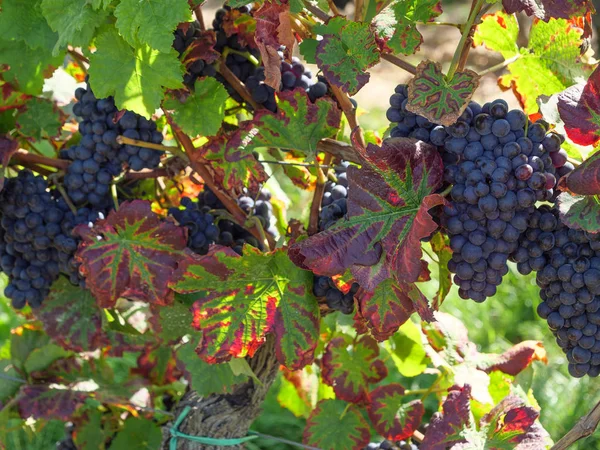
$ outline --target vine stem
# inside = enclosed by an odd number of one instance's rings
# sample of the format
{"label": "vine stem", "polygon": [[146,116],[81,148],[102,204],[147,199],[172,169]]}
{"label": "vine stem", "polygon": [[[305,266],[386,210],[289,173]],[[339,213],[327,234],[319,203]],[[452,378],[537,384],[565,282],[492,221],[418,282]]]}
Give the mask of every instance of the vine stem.
{"label": "vine stem", "polygon": [[340,15],[340,13],[338,9],[333,0],[328,0],[328,3],[329,7],[334,15]]}
{"label": "vine stem", "polygon": [[77,51],[71,46],[68,46],[68,50],[69,55],[73,57],[80,65],[84,71],[85,73],[87,70],[84,66],[86,63],[89,67],[89,59]]}
{"label": "vine stem", "polygon": [[355,6],[354,19],[355,22],[359,22],[362,20],[363,14],[364,4],[364,0],[355,0],[354,2]]}
{"label": "vine stem", "polygon": [[136,139],[129,138],[121,135],[119,135],[116,139],[119,144],[126,145],[132,145],[159,151],[164,151],[172,153],[179,149],[172,147],[166,146],[161,144],[157,144]]}
{"label": "vine stem", "polygon": [[57,189],[58,190],[68,206],[72,213],[76,215],[77,213],[77,209],[73,203],[62,185],[58,183],[54,183]]}
{"label": "vine stem", "polygon": [[308,1],[304,0],[303,3],[306,9],[314,15],[324,22],[329,21],[330,17],[328,13],[315,6]]}
{"label": "vine stem", "polygon": [[[315,163],[317,170],[317,181],[311,205],[308,232],[309,236],[317,233],[318,231],[319,214],[321,203],[325,188],[326,182],[326,178],[323,173],[321,167],[319,167],[318,163],[315,159]],[[326,152],[323,164],[325,166],[329,166],[333,160],[333,156]]]}
{"label": "vine stem", "polygon": [[196,6],[193,9],[194,14],[196,19],[199,24],[201,31],[205,31],[206,29],[201,6],[203,4],[201,3]]}
{"label": "vine stem", "polygon": [[[286,166],[307,167],[314,167],[314,164],[308,163],[297,163],[281,161],[263,160],[256,160],[260,163],[279,165]],[[329,169],[333,167],[334,166],[328,165],[330,166],[325,167],[321,164],[322,169],[324,167],[324,168]]]}
{"label": "vine stem", "polygon": [[429,22],[418,22],[418,25],[439,26],[448,26],[458,28],[461,32],[462,30],[464,25],[455,23],[445,22],[436,21],[433,21]]}
{"label": "vine stem", "polygon": [[468,50],[465,52],[465,49],[470,45],[470,38],[476,24],[476,19],[478,16],[482,6],[485,0],[473,0],[472,7],[467,22],[466,22],[458,45],[455,52],[450,66],[448,72],[447,77],[448,81],[452,79],[459,66],[460,61],[464,58],[466,61],[466,57],[463,57],[463,52],[468,54]]}
{"label": "vine stem", "polygon": [[31,153],[24,149],[19,149],[11,156],[16,160],[21,161],[27,163],[38,164],[51,167],[62,170],[66,170],[70,163],[66,160],[57,159]]}
{"label": "vine stem", "polygon": [[504,68],[521,58],[523,56],[520,54],[518,54],[513,57],[506,60],[500,63],[490,67],[478,73],[482,77],[488,74]]}
{"label": "vine stem", "polygon": [[359,146],[364,149],[366,146],[363,133],[360,127],[356,117],[356,112],[354,107],[350,101],[349,96],[343,92],[340,88],[332,84],[330,86],[331,90],[336,98],[342,109],[347,119],[351,129],[351,133],[354,133],[356,130],[356,139]]}
{"label": "vine stem", "polygon": [[381,54],[381,58],[391,63],[412,74],[412,75],[416,75],[416,67],[408,62],[401,59],[394,55],[390,54]]}
{"label": "vine stem", "polygon": [[596,429],[600,421],[600,402],[598,402],[591,410],[576,423],[574,427],[565,434],[550,450],[566,450],[577,441],[591,435]]}
{"label": "vine stem", "polygon": [[163,168],[156,168],[158,169],[139,171],[141,172],[128,172],[125,176],[125,180],[134,180],[149,179],[156,178],[165,177],[169,175],[167,169]]}
{"label": "vine stem", "polygon": [[225,60],[221,59],[218,62],[218,71],[225,79],[246,102],[252,106],[255,112],[263,108],[255,102],[252,97],[250,93],[246,87],[233,73],[226,65]]}

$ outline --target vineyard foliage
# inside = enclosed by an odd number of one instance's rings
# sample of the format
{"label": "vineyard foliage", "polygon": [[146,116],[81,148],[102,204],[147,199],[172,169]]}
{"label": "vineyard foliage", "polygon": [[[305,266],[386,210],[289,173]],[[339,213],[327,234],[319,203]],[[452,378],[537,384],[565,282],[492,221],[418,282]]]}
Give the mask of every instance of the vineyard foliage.
{"label": "vineyard foliage", "polygon": [[[543,417],[530,384],[535,367],[547,362],[547,348],[534,338],[485,354],[468,338],[470,324],[439,310],[455,284],[463,301],[503,301],[496,293],[513,262],[521,275],[535,274],[540,298],[533,302],[574,378],[600,376],[600,156],[594,151],[600,140],[600,71],[591,49],[593,7],[588,0],[473,0],[462,24],[439,22],[445,2],[434,0],[357,0],[353,3],[298,0],[228,1],[210,18],[201,2],[182,0],[2,0],[0,4],[0,273],[0,296],[13,310],[14,326],[0,348],[0,449],[120,450],[184,448],[188,430],[205,430],[203,438],[228,440],[255,436],[249,428],[272,382],[279,405],[303,423],[302,444],[324,450],[377,449],[548,449],[558,436],[543,427]],[[410,80],[390,93],[386,132],[360,127],[362,108],[351,96],[370,89],[370,70],[384,60],[394,64],[389,77],[408,71]],[[420,52],[423,26],[458,27],[461,37],[451,62],[435,61]],[[506,100],[472,101],[484,75],[494,72],[501,90],[511,90],[522,108],[509,110]],[[503,62],[480,73],[469,68],[469,50],[480,47]],[[200,424],[200,416],[223,413],[201,402],[228,404],[226,432]],[[49,90],[63,77],[77,87],[68,102]],[[438,283],[432,296],[422,283]]]}

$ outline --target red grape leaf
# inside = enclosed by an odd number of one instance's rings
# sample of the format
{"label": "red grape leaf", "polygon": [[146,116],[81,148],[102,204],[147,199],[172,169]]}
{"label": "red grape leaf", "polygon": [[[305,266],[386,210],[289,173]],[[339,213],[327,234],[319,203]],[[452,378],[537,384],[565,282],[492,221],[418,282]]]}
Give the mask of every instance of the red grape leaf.
{"label": "red grape leaf", "polygon": [[564,122],[565,129],[570,139],[577,144],[584,145],[592,145],[600,140],[600,66],[590,76],[586,84],[580,83],[570,87],[565,90],[558,95],[558,108],[561,118]]}
{"label": "red grape leaf", "polygon": [[600,231],[600,198],[596,195],[573,195],[568,192],[564,192],[557,197],[557,205],[559,210],[561,221],[570,228],[577,229],[581,229],[592,233],[596,233]]}
{"label": "red grape leaf", "polygon": [[[437,227],[427,210],[445,201],[442,196],[433,193],[441,184],[443,167],[440,155],[435,147],[409,139],[391,139],[383,142],[382,148],[369,143],[365,156],[370,160],[360,168],[352,166],[348,168],[349,195],[348,200],[348,220],[340,220],[331,228],[291,246],[290,257],[299,267],[308,268],[319,275],[332,276],[343,273],[350,267],[359,285],[371,291],[382,281],[393,276],[401,283],[417,281],[422,271],[420,239],[430,235]],[[363,266],[375,266],[376,271],[371,268]]]}
{"label": "red grape leaf", "polygon": [[11,84],[4,81],[0,79],[0,113],[13,109],[17,108],[27,103],[28,100],[32,98],[31,96],[20,92],[15,89]]}
{"label": "red grape leaf", "polygon": [[107,219],[98,221],[90,228],[86,225],[80,225],[74,231],[83,239],[76,254],[76,259],[82,263],[81,270],[86,278],[86,285],[92,292],[101,307],[112,307],[120,297],[162,305],[172,304],[173,292],[167,287],[187,242],[187,232],[185,227],[178,227],[172,223],[162,220],[152,211],[150,202],[138,200],[122,203],[118,211],[111,211]]}
{"label": "red grape leaf", "polygon": [[222,20],[222,27],[228,37],[235,35],[241,47],[257,48],[256,42],[254,37],[256,29],[256,20],[250,14],[244,13],[233,7],[231,10],[227,11]]}
{"label": "red grape leaf", "polygon": [[5,175],[5,170],[8,165],[13,154],[18,150],[19,146],[18,142],[11,139],[7,137],[0,136],[0,192],[3,188]]}
{"label": "red grape leaf", "polygon": [[77,410],[85,401],[89,394],[85,392],[76,391],[71,389],[52,389],[45,385],[24,385],[19,392],[18,405],[21,417],[26,418],[32,417],[35,419],[51,419],[67,421],[70,420]]}
{"label": "red grape leaf", "polygon": [[64,348],[70,350],[78,352],[86,352],[95,350],[108,344],[108,339],[102,328],[102,320],[101,311],[90,291],[74,286],[64,277],[60,277],[52,286],[49,296],[45,299],[40,308],[34,311],[35,316],[40,320],[47,334]]}
{"label": "red grape leaf", "polygon": [[139,356],[137,360],[137,367],[133,368],[131,373],[141,375],[152,383],[152,385],[159,386],[167,385],[176,381],[184,374],[177,366],[177,361],[173,347],[166,345],[152,343],[146,346],[143,351]]}
{"label": "red grape leaf", "polygon": [[243,259],[229,248],[215,247],[205,256],[191,255],[181,263],[170,287],[180,293],[199,294],[193,307],[194,327],[200,331],[202,336],[196,351],[202,359],[209,363],[218,363],[227,361],[234,357],[252,356],[264,342],[267,333],[274,333],[276,340],[276,355],[280,363],[291,369],[301,368],[312,362],[318,339],[318,328],[319,313],[318,304],[312,293],[312,273],[298,269],[289,259],[284,248],[265,254],[250,246],[245,246]]}
{"label": "red grape leaf", "polygon": [[355,406],[339,400],[322,400],[316,406],[307,421],[303,436],[303,443],[324,450],[340,450],[361,449],[369,443],[370,437],[369,426],[362,416],[360,410]]}
{"label": "red grape leaf", "polygon": [[424,60],[418,65],[415,77],[408,83],[408,98],[407,109],[412,112],[425,117],[434,123],[449,126],[456,122],[466,108],[473,94],[479,85],[479,75],[471,70],[457,71],[449,81],[442,71],[441,63]]}
{"label": "red grape leaf", "polygon": [[[207,64],[211,64],[219,58],[220,53],[214,49],[216,42],[216,33],[212,30],[204,30],[206,31],[201,31],[199,35],[196,35],[192,43],[186,50],[183,61],[186,66],[187,66],[198,60],[202,60]],[[184,25],[190,24],[190,22],[186,22],[178,27],[184,28]]]}
{"label": "red grape leaf", "polygon": [[467,442],[463,434],[464,429],[471,427],[470,420],[471,411],[470,408],[470,395],[471,389],[468,384],[461,388],[455,386],[450,388],[448,395],[442,406],[442,413],[437,413],[433,415],[421,446],[429,450],[445,450],[452,447],[457,444]]}
{"label": "red grape leaf", "polygon": [[505,10],[510,14],[523,11],[529,16],[533,15],[548,22],[552,18],[561,18],[568,19],[575,16],[582,16],[595,10],[590,0],[504,0],[502,2]]}
{"label": "red grape leaf", "polygon": [[407,294],[407,290],[413,288],[419,290],[415,285],[398,285],[391,278],[378,285],[374,292],[369,292],[363,289],[359,290],[357,297],[358,303],[358,313],[364,320],[372,336],[379,341],[385,341],[397,331],[399,327],[407,321],[415,310],[415,305],[411,299]]}
{"label": "red grape leaf", "polygon": [[278,91],[280,87],[281,77],[281,60],[277,52],[281,46],[285,46],[285,52],[288,59],[291,58],[296,42],[290,24],[290,7],[288,3],[280,3],[268,0],[253,15],[256,20],[256,26],[255,41],[260,51],[265,69],[265,83]]}
{"label": "red grape leaf", "polygon": [[359,340],[356,344],[352,346],[352,339],[346,336],[333,338],[328,344],[322,359],[322,374],[324,382],[333,387],[336,398],[353,403],[365,404],[368,400],[368,394],[369,384],[377,383],[387,376],[387,370],[383,361],[379,359],[379,348],[377,342],[370,337],[366,336]]}
{"label": "red grape leaf", "polygon": [[535,361],[541,361],[547,364],[548,361],[546,351],[542,342],[529,340],[530,341],[524,341],[512,347],[500,355],[494,354],[479,354],[475,359],[478,369],[486,371],[488,373],[497,370],[509,375],[515,376],[525,369]]}
{"label": "red grape leaf", "polygon": [[368,405],[368,414],[371,421],[378,433],[386,439],[392,441],[398,441],[411,437],[420,425],[424,412],[424,406],[420,400],[415,400],[407,403],[404,395],[405,389],[399,384],[393,383],[387,385],[378,387],[370,393],[369,397],[370,401]]}
{"label": "red grape leaf", "polygon": [[244,135],[241,131],[237,131],[231,134],[221,133],[217,136],[212,138],[202,147],[195,150],[192,159],[211,161],[213,163],[211,166],[215,172],[216,180],[220,183],[228,190],[240,190],[245,187],[252,191],[256,191],[260,184],[264,183],[268,177],[263,167],[252,154],[245,149]]}

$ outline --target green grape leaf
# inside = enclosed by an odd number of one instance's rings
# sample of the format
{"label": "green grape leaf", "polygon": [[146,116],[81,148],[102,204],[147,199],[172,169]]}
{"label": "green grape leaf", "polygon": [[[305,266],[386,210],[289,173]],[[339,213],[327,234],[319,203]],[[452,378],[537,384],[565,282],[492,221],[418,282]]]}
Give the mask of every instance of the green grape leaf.
{"label": "green grape leaf", "polygon": [[140,417],[129,417],[125,422],[123,427],[117,434],[110,446],[111,450],[147,450],[160,448],[162,441],[162,435],[161,426],[154,421],[145,419]]}
{"label": "green grape leaf", "polygon": [[59,111],[55,106],[53,102],[43,99],[36,99],[27,103],[26,109],[19,114],[17,121],[17,127],[24,136],[39,140],[43,138],[53,138],[60,136],[60,130],[63,124],[62,116]]}
{"label": "green grape leaf", "polygon": [[14,85],[17,90],[25,94],[32,95],[36,95],[41,94],[44,83],[44,79],[52,74],[57,67],[61,65],[63,59],[63,55],[52,56],[51,52],[43,52],[32,49],[23,41],[5,40],[0,35],[0,66],[6,65],[10,68],[2,74],[3,80]]}
{"label": "green grape leaf", "polygon": [[312,362],[318,339],[318,327],[319,313],[318,304],[312,293],[312,274],[297,268],[289,259],[284,248],[266,254],[250,246],[245,246],[243,259],[229,248],[216,247],[205,256],[191,255],[181,263],[170,288],[180,293],[200,293],[200,297],[193,305],[194,325],[201,333],[202,337],[196,350],[201,358],[210,363],[228,362],[232,357],[252,356],[264,342],[267,333],[274,333],[276,341],[276,356],[279,362],[290,369],[300,368]]}
{"label": "green grape leaf", "polygon": [[81,425],[81,418],[78,423],[77,432],[74,436],[73,439],[78,449],[89,450],[105,450],[105,441],[110,437],[109,430],[106,430],[102,425],[102,413],[99,411],[92,411],[88,410],[85,414],[85,419]]}
{"label": "green grape leaf", "polygon": [[176,294],[174,303],[167,308],[161,307],[151,307],[152,313],[150,320],[154,330],[163,341],[179,340],[184,336],[193,332],[191,324],[192,320],[192,314],[189,306],[180,302],[180,296]]}
{"label": "green grape leaf", "polygon": [[162,220],[152,211],[150,202],[139,200],[122,203],[117,211],[111,211],[106,220],[98,220],[91,228],[86,225],[78,226],[75,231],[82,239],[75,257],[82,264],[80,269],[86,278],[86,284],[101,307],[109,308],[114,306],[117,300],[121,297],[147,302],[158,305],[168,305],[172,303],[174,294],[167,286],[174,272],[178,262],[183,256],[187,241],[187,229]]}
{"label": "green grape leaf", "polygon": [[17,370],[21,372],[25,371],[25,364],[29,356],[35,349],[40,348],[48,344],[50,340],[48,336],[40,330],[26,324],[13,330],[11,334],[10,351],[12,363]]}
{"label": "green grape leaf", "polygon": [[8,165],[13,154],[18,150],[19,146],[18,142],[7,137],[0,136],[0,191],[3,189],[5,177],[5,171]]}
{"label": "green grape leaf", "polygon": [[57,34],[52,31],[42,13],[41,6],[41,0],[4,0],[2,3],[2,11],[0,14],[0,28],[4,36],[23,41],[32,49],[41,49],[44,51],[51,51],[55,44],[58,38]]}
{"label": "green grape leaf", "polygon": [[[12,112],[11,110],[15,109],[26,104],[32,97],[16,90],[11,84],[4,81],[0,78],[0,113],[8,112]],[[9,126],[9,131],[13,128]],[[0,134],[4,132],[0,131]]]}
{"label": "green grape leaf", "polygon": [[138,43],[146,43],[152,48],[166,53],[170,51],[173,41],[173,33],[179,23],[191,21],[191,12],[187,0],[173,0],[166,2],[162,0],[121,0],[115,10],[116,26],[120,34],[131,46],[136,47]]}
{"label": "green grape leaf", "polygon": [[214,162],[212,166],[215,173],[215,180],[225,187],[228,190],[240,190],[245,187],[252,191],[256,191],[262,183],[266,182],[268,176],[263,167],[256,159],[252,153],[248,153],[245,147],[247,143],[244,139],[244,134],[240,131],[236,131],[232,134],[222,133],[211,139],[202,147],[198,149],[191,157],[195,159]]}
{"label": "green grape leaf", "polygon": [[166,53],[162,53],[152,49],[148,45],[142,44],[138,47],[132,48],[112,29],[101,34],[96,40],[97,51],[90,56],[90,82],[95,94],[100,98],[114,96],[117,107],[133,111],[149,119],[160,105],[166,88],[175,89],[182,88],[183,66],[177,56],[177,52],[173,49]]}
{"label": "green grape leaf", "polygon": [[423,373],[427,367],[428,360],[424,346],[421,338],[422,334],[416,324],[411,321],[408,321],[401,326],[397,332],[393,334],[385,344],[385,347],[388,351],[399,373],[406,377],[414,377]]}
{"label": "green grape leaf", "polygon": [[450,81],[442,72],[441,64],[426,60],[418,64],[416,76],[408,83],[408,98],[407,109],[412,112],[425,117],[434,123],[449,126],[456,122],[467,106],[474,92],[479,85],[479,75],[472,71],[467,69],[455,72]]}
{"label": "green grape leaf", "polygon": [[440,233],[436,233],[430,242],[432,249],[439,259],[437,260],[439,288],[433,300],[432,309],[438,310],[451,290],[452,285],[451,274],[448,268],[448,263],[452,257],[452,251],[447,240],[441,232]]}
{"label": "green grape leaf", "polygon": [[[381,148],[370,143],[364,154],[366,161],[360,169],[353,166],[348,168],[349,195],[348,200],[348,218],[337,222],[333,227],[292,245],[289,251],[292,261],[303,268],[308,268],[318,275],[333,276],[343,273],[349,268],[357,281],[365,290],[372,292],[385,279],[394,278],[400,283],[416,282],[423,270],[421,243],[420,239],[429,235],[438,227],[427,211],[445,201],[441,196],[433,193],[441,185],[443,166],[439,153],[435,147],[410,139],[397,138],[384,141]],[[413,302],[417,302],[418,298],[414,295]]]}
{"label": "green grape leaf", "polygon": [[369,443],[371,433],[368,425],[362,416],[359,409],[355,406],[339,400],[324,400],[319,402],[307,421],[303,436],[303,443],[324,450],[338,450],[361,449]]}
{"label": "green grape leaf", "polygon": [[441,1],[437,0],[406,0],[392,3],[389,8],[384,9],[375,19],[375,26],[377,27],[381,37],[386,40],[387,46],[395,53],[401,53],[405,55],[411,55],[418,51],[420,46],[423,41],[423,37],[416,27],[418,22],[427,22],[432,20],[442,13]]}
{"label": "green grape leaf", "polygon": [[0,382],[0,407],[3,407],[4,403],[16,394],[23,383],[20,379],[23,379],[15,369],[11,361],[7,360],[0,360],[0,375],[1,375],[7,378],[2,378],[2,382]]}
{"label": "green grape leaf", "polygon": [[35,419],[54,419],[66,421],[70,420],[75,414],[78,408],[83,405],[89,394],[87,392],[83,392],[72,389],[54,389],[44,385],[26,385],[22,386],[19,394],[18,405],[21,417],[26,418],[31,417]]}
{"label": "green grape leaf", "polygon": [[242,375],[235,375],[232,371],[231,367],[228,363],[214,364],[209,364],[198,357],[192,343],[188,343],[177,349],[177,357],[185,368],[185,375],[191,385],[192,389],[202,396],[206,396],[212,394],[232,394],[235,386],[247,381],[249,377]]}
{"label": "green grape leaf", "polygon": [[56,361],[69,355],[69,353],[61,347],[52,343],[50,343],[39,348],[34,349],[29,355],[25,361],[23,367],[25,372],[28,374],[45,370]]}
{"label": "green grape leaf", "polygon": [[351,337],[345,336],[333,338],[329,343],[322,358],[322,375],[324,382],[332,386],[338,399],[354,403],[367,404],[369,384],[377,383],[387,376],[387,370],[384,363],[379,357],[379,348],[377,342],[370,337],[366,336],[353,345]]}
{"label": "green grape leaf", "polygon": [[265,147],[272,147],[287,150],[296,150],[305,154],[309,160],[314,159],[318,153],[317,144],[321,139],[335,136],[339,127],[342,113],[332,100],[325,98],[319,99],[314,103],[310,102],[307,94],[301,88],[291,91],[285,91],[277,93],[278,103],[278,113],[262,110],[255,114],[254,120],[241,123],[238,131],[232,136],[230,145],[249,154],[256,148]]}
{"label": "green grape leaf", "polygon": [[420,425],[424,412],[424,406],[420,400],[415,400],[408,403],[405,398],[405,390],[400,384],[395,383],[377,387],[369,396],[370,402],[368,406],[368,414],[370,419],[378,433],[386,439],[393,441],[398,441],[411,437]]}
{"label": "green grape leaf", "polygon": [[318,42],[315,58],[318,66],[323,72],[328,81],[352,96],[361,89],[369,80],[369,75],[366,70],[376,64],[380,57],[375,36],[369,25],[365,23],[353,22],[341,17],[335,17],[326,24],[315,27],[314,31],[324,37]]}
{"label": "green grape leaf", "polygon": [[96,11],[90,4],[88,0],[42,0],[42,11],[52,30],[58,33],[59,38],[54,47],[53,52],[54,55],[58,54],[60,50],[70,44],[76,47],[87,47],[94,36],[97,28],[106,22],[108,17],[108,12],[101,9]]}
{"label": "green grape leaf", "polygon": [[500,77],[498,81],[502,88],[513,90],[527,114],[533,114],[539,111],[537,100],[539,96],[557,94],[590,74],[590,67],[581,62],[580,53],[583,30],[570,21],[563,19],[552,19],[548,22],[534,20],[527,47],[519,48],[517,43],[518,25],[515,17],[500,11],[484,17],[474,36],[474,45],[484,45],[491,50],[500,52],[506,60],[514,60],[507,65],[509,73]]}
{"label": "green grape leaf", "polygon": [[305,388],[303,382],[310,382],[307,378],[311,376],[304,371],[293,371],[283,370],[280,378],[281,382],[277,394],[277,401],[282,407],[287,409],[293,413],[296,417],[308,418],[313,408],[310,396],[310,390]]}
{"label": "green grape leaf", "polygon": [[594,233],[600,232],[600,197],[596,195],[574,195],[568,192],[562,192],[557,199],[557,204],[560,215],[561,221],[570,228],[579,229]]}
{"label": "green grape leaf", "polygon": [[217,134],[225,117],[225,103],[229,95],[222,83],[211,77],[206,77],[196,80],[194,91],[185,99],[179,99],[173,98],[167,99],[164,103],[165,108],[172,111],[173,118],[186,134],[193,138],[198,135],[207,136],[213,136]]}

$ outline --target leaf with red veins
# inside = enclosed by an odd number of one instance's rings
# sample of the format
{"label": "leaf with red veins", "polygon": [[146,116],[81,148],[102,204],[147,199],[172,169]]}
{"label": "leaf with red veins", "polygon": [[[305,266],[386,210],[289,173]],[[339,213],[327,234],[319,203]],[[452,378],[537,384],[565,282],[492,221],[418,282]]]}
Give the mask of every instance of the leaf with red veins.
{"label": "leaf with red veins", "polygon": [[595,10],[591,0],[503,0],[502,4],[507,13],[525,12],[528,16],[533,16],[548,22],[551,18],[559,18],[568,19],[577,16],[583,16]]}
{"label": "leaf with red veins", "polygon": [[426,433],[421,445],[428,450],[446,450],[454,445],[468,442],[463,435],[464,430],[471,427],[470,418],[471,414],[470,405],[470,395],[471,387],[467,385],[461,388],[454,386],[449,389],[448,395],[442,406],[442,413],[437,413],[433,415]]}
{"label": "leaf with red veins", "polygon": [[386,278],[394,277],[400,283],[416,282],[422,271],[420,239],[429,236],[438,226],[427,211],[445,201],[441,195],[431,193],[441,186],[443,166],[439,153],[435,147],[409,139],[391,139],[384,141],[382,147],[370,144],[366,150],[367,163],[360,168],[352,166],[348,168],[349,195],[348,200],[348,219],[339,221],[332,227],[290,247],[290,257],[299,267],[308,268],[317,274],[327,276],[343,273],[350,267],[358,283],[371,292]]}
{"label": "leaf with red veins", "polygon": [[353,403],[364,404],[368,402],[368,394],[369,384],[377,383],[387,376],[387,370],[385,364],[379,358],[379,347],[375,340],[367,336],[359,340],[356,344],[352,346],[352,339],[347,336],[333,338],[327,346],[322,359],[322,374],[324,382],[333,387],[336,398]]}
{"label": "leaf with red veins", "polygon": [[47,334],[63,348],[78,352],[87,352],[95,350],[108,344],[110,340],[102,328],[102,312],[91,292],[72,285],[65,277],[61,277],[52,286],[49,294],[40,308],[34,310],[34,314],[41,322]]}
{"label": "leaf with red veins", "polygon": [[354,405],[338,400],[327,399],[319,402],[307,420],[303,436],[303,443],[324,450],[352,450],[364,448],[369,442],[371,435],[368,424],[363,417],[360,410]]}
{"label": "leaf with red veins", "polygon": [[69,389],[54,389],[50,388],[46,385],[26,385],[21,388],[18,399],[18,406],[21,417],[25,419],[31,417],[35,419],[52,419],[66,421],[70,420],[80,406],[84,404],[89,394],[86,392],[82,392]]}
{"label": "leaf with red veins", "polygon": [[215,247],[205,256],[191,255],[181,263],[170,287],[178,293],[199,294],[193,306],[193,326],[201,332],[201,338],[196,350],[199,356],[208,363],[226,362],[233,357],[252,356],[264,342],[268,333],[274,333],[276,355],[280,363],[290,369],[298,369],[312,362],[318,339],[318,327],[319,313],[318,304],[312,293],[312,273],[297,268],[289,259],[284,248],[268,253],[263,253],[253,247],[245,246],[243,258],[227,247]]}
{"label": "leaf with red veins", "polygon": [[75,256],[86,279],[86,284],[101,307],[110,308],[122,297],[160,305],[170,305],[173,301],[174,293],[167,287],[187,244],[187,232],[185,227],[178,227],[172,223],[160,219],[151,209],[151,204],[147,201],[136,200],[121,204],[118,211],[111,211],[106,220],[97,221],[91,228],[86,225],[79,225],[74,232],[83,239]]}
{"label": "leaf with red veins", "polygon": [[558,108],[561,118],[564,122],[565,129],[569,137],[574,143],[582,145],[592,145],[600,140],[600,66],[590,76],[586,84],[582,83],[569,87],[558,95]]}
{"label": "leaf with red veins", "polygon": [[18,142],[11,139],[7,137],[0,136],[0,192],[3,188],[5,175],[5,171],[8,165],[13,154],[18,150],[19,146]]}
{"label": "leaf with red veins", "polygon": [[494,354],[480,354],[476,356],[475,361],[478,369],[483,370],[489,373],[493,371],[500,371],[509,375],[515,376],[528,367],[535,361],[540,361],[546,364],[548,361],[546,351],[541,341],[524,341],[512,347],[500,355]]}
{"label": "leaf with red veins", "polygon": [[186,66],[198,60],[202,60],[207,64],[211,64],[217,60],[220,56],[219,52],[215,50],[216,40],[216,33],[212,30],[201,31],[194,39],[190,46],[186,50],[183,61]]}
{"label": "leaf with red veins", "polygon": [[18,91],[9,83],[0,80],[0,113],[13,109],[15,109],[26,104],[31,98],[31,95],[24,94]]}
{"label": "leaf with red veins", "polygon": [[215,180],[228,190],[241,190],[245,187],[252,191],[257,190],[261,184],[266,181],[268,177],[262,165],[256,159],[252,153],[247,152],[244,148],[246,144],[244,140],[247,136],[240,130],[230,134],[226,133],[221,133],[217,136],[212,138],[203,146],[195,150],[191,159],[210,161],[214,164],[211,165],[215,173]]}
{"label": "leaf with red veins", "polygon": [[131,370],[131,373],[140,375],[145,378],[153,385],[162,386],[173,383],[183,376],[183,371],[178,367],[174,349],[171,346],[159,345],[152,343],[147,345],[137,359],[137,366]]}
{"label": "leaf with red veins", "polygon": [[421,422],[424,412],[424,406],[420,400],[415,400],[407,403],[405,396],[405,390],[400,384],[395,383],[378,387],[369,394],[368,414],[371,421],[378,433],[386,439],[392,441],[399,441],[411,437],[418,428]]}

